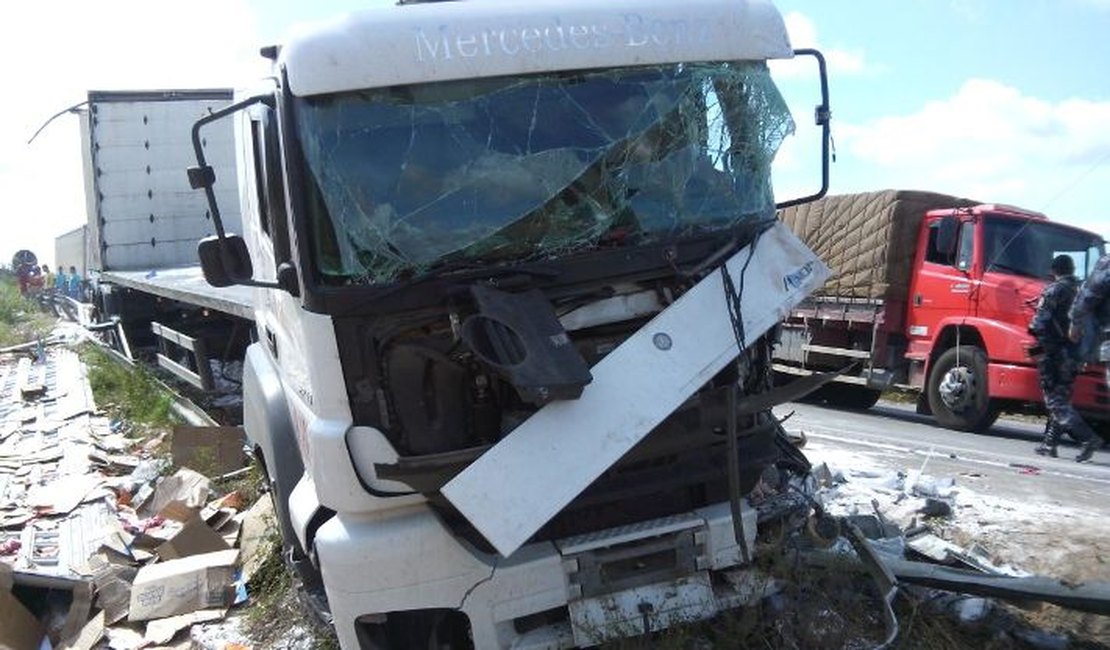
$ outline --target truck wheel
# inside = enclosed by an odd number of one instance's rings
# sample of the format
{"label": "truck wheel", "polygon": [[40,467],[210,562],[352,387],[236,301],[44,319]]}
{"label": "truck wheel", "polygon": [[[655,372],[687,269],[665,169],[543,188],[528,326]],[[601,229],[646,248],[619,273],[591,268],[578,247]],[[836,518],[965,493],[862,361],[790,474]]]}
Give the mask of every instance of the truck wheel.
{"label": "truck wheel", "polygon": [[865,410],[870,408],[876,404],[880,398],[882,391],[864,386],[851,384],[831,383],[821,387],[819,397],[824,399],[828,405],[839,408]]}
{"label": "truck wheel", "polygon": [[928,403],[938,423],[947,428],[963,431],[980,432],[987,430],[999,416],[999,410],[991,402],[988,389],[987,359],[983,350],[976,346],[963,345],[948,349],[936,360],[930,373],[927,389]]}

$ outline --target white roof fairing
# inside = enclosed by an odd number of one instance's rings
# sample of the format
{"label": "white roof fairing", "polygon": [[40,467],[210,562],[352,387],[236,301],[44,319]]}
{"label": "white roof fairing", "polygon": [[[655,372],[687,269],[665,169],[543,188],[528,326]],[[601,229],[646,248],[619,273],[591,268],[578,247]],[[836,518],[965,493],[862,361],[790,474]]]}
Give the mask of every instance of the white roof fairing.
{"label": "white roof fairing", "polygon": [[571,70],[700,61],[761,60],[793,56],[782,16],[769,0],[462,0],[453,2],[381,7],[350,15],[295,38],[282,49],[278,64],[285,67],[292,93],[299,96],[438,81]]}

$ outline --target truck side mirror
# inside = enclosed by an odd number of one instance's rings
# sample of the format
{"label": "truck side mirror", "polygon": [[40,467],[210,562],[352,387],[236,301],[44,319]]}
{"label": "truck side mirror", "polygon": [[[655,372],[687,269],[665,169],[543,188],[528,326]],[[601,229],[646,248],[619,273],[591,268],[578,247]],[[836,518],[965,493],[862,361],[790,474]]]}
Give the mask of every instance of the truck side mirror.
{"label": "truck side mirror", "polygon": [[829,189],[830,179],[830,159],[836,160],[831,148],[831,122],[832,116],[829,98],[827,66],[824,56],[817,49],[806,48],[794,50],[795,58],[812,57],[817,65],[820,89],[820,103],[814,107],[814,124],[821,129],[821,185],[814,193],[804,196],[794,198],[776,203],[776,210],[813,201],[824,197]]}
{"label": "truck side mirror", "polygon": [[[197,165],[186,170],[190,185],[193,189],[204,189],[216,235],[202,239],[198,244],[198,255],[206,281],[212,286],[219,287],[242,285],[269,288],[284,288],[278,282],[254,280],[249,251],[244,240],[238,235],[225,233],[213,186],[216,180],[213,168],[207,163],[200,131],[206,125],[257,104],[266,105],[271,100],[269,96],[254,96],[211,113],[197,120],[192,127],[192,139]],[[293,286],[287,277],[286,285]]]}
{"label": "truck side mirror", "polygon": [[212,236],[201,239],[198,245],[198,254],[205,279],[212,287],[226,287],[249,282],[253,274],[249,252],[245,241],[239,235],[227,234],[223,237]]}
{"label": "truck side mirror", "polygon": [[938,229],[936,243],[938,252],[950,258],[955,255],[958,240],[959,226],[959,220],[953,216],[946,216],[941,219]]}

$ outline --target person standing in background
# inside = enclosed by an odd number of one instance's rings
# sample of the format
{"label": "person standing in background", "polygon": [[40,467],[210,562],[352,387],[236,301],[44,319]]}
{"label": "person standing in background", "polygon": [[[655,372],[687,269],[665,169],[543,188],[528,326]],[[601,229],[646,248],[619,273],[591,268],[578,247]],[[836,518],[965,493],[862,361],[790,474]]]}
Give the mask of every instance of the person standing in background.
{"label": "person standing in background", "polygon": [[53,293],[55,288],[55,275],[50,270],[48,264],[42,264],[42,273],[44,278],[43,287],[43,293],[49,295]]}
{"label": "person standing in background", "polygon": [[1102,344],[1105,352],[1099,350],[1102,329],[1110,326],[1110,253],[1101,256],[1077,293],[1069,314],[1070,322],[1069,338],[1080,347],[1082,360],[1089,361],[1101,360],[1107,364],[1105,382],[1110,388],[1110,340]]}
{"label": "person standing in background", "polygon": [[1036,311],[1028,329],[1041,347],[1041,353],[1037,358],[1037,366],[1048,419],[1043,441],[1034,451],[1038,454],[1056,457],[1059,439],[1065,431],[1082,443],[1081,453],[1075,458],[1077,462],[1088,461],[1102,444],[1102,440],[1083,419],[1071,403],[1073,387],[1081,365],[1077,345],[1070,340],[1070,323],[1068,315],[1080,284],[1074,273],[1074,262],[1070,256],[1060,255],[1052,260],[1051,270],[1054,280],[1043,291]]}
{"label": "person standing in background", "polygon": [[75,300],[81,301],[81,289],[82,277],[76,270],[75,266],[71,265],[69,268],[69,272],[67,275],[67,295]]}
{"label": "person standing in background", "polygon": [[55,276],[54,279],[53,287],[55,295],[62,296],[66,295],[68,285],[66,275],[64,271],[64,267],[62,265],[58,265],[58,271]]}

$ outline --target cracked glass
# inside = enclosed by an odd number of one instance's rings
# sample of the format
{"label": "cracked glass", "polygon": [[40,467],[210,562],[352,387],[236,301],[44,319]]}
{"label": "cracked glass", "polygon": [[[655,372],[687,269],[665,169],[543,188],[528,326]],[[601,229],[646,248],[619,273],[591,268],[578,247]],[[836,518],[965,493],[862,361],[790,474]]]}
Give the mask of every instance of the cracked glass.
{"label": "cracked glass", "polygon": [[794,131],[792,118],[765,65],[758,61],[667,65],[444,82],[299,98],[295,106],[298,132],[308,170],[314,263],[329,283],[380,283],[411,277],[438,267],[555,258],[587,249],[632,246],[731,228],[740,223],[774,219],[770,164],[783,139]]}

